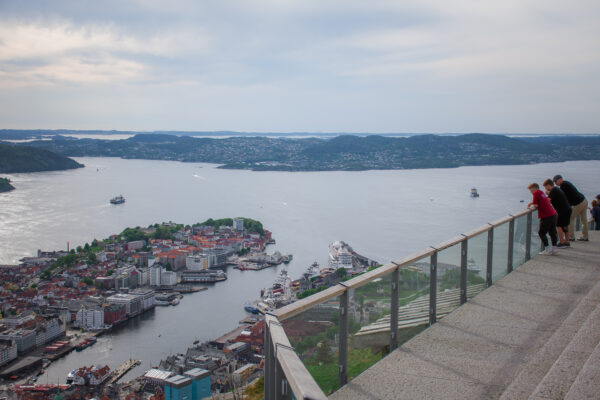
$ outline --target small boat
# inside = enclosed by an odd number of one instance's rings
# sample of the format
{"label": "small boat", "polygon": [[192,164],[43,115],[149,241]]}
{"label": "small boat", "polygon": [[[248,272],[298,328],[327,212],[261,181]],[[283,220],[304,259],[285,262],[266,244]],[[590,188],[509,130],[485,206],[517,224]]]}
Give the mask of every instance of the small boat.
{"label": "small boat", "polygon": [[291,254],[288,255],[283,257],[283,262],[284,264],[288,264],[293,258],[293,255]]}
{"label": "small boat", "polygon": [[97,339],[94,337],[91,338],[86,340],[82,342],[75,346],[75,350],[79,352],[92,345],[96,343]]}
{"label": "small boat", "polygon": [[470,192],[470,197],[475,198],[479,197],[479,196],[478,192],[476,188],[472,188]]}
{"label": "small boat", "polygon": [[110,202],[112,204],[123,204],[125,202],[125,198],[121,195],[120,195],[111,199]]}
{"label": "small boat", "polygon": [[252,306],[248,305],[247,305],[243,308],[248,312],[249,312],[253,314],[258,314],[260,311],[256,308]]}

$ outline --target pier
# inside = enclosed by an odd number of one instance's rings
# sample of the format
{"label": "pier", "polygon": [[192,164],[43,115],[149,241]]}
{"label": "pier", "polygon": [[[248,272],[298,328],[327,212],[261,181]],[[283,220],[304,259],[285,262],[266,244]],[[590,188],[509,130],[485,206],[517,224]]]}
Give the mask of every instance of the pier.
{"label": "pier", "polygon": [[140,364],[142,361],[134,359],[129,359],[124,362],[115,370],[111,374],[111,376],[108,381],[109,384],[114,384],[122,377],[131,369]]}

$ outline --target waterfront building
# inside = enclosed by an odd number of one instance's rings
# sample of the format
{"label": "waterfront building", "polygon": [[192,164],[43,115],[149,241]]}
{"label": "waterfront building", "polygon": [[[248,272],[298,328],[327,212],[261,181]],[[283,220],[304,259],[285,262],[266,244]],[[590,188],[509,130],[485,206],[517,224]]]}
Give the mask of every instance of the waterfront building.
{"label": "waterfront building", "polygon": [[194,368],[185,372],[184,371],[184,375],[192,380],[192,399],[202,399],[211,397],[211,388],[210,371],[203,369],[198,368]]}
{"label": "waterfront building", "polygon": [[163,270],[161,273],[161,286],[173,286],[177,284],[177,276],[176,272],[172,271]]}
{"label": "waterfront building", "polygon": [[17,329],[11,329],[0,333],[0,339],[9,340],[14,341],[17,346],[17,352],[20,354],[27,351],[32,348],[36,345],[36,334],[35,330]]}
{"label": "waterfront building", "polygon": [[17,345],[15,341],[6,339],[0,339],[0,366],[2,366],[17,358]]}
{"label": "waterfront building", "polygon": [[233,228],[237,231],[243,231],[244,227],[244,220],[241,218],[237,218],[233,219]]}
{"label": "waterfront building", "polygon": [[124,304],[110,304],[103,308],[104,314],[104,323],[108,325],[112,325],[116,323],[126,319],[126,310]]}
{"label": "waterfront building", "polygon": [[87,329],[94,330],[100,329],[104,328],[105,324],[104,317],[104,311],[99,308],[95,308],[91,309],[81,308],[77,313],[76,317],[75,326]]}
{"label": "waterfront building", "polygon": [[142,301],[142,308],[144,311],[151,308],[155,306],[155,294],[154,290],[148,289],[137,289],[132,291],[131,290],[130,294],[136,295],[141,297]]}
{"label": "waterfront building", "polygon": [[143,311],[143,300],[141,296],[136,295],[132,294],[118,293],[107,298],[106,301],[109,304],[113,304],[124,305],[126,312],[127,316],[137,315]]}
{"label": "waterfront building", "polygon": [[186,400],[197,399],[193,395],[192,379],[181,375],[176,375],[165,380],[165,384],[164,389],[165,400]]}
{"label": "waterfront building", "polygon": [[144,375],[144,379],[146,383],[163,386],[168,378],[174,375],[174,372],[157,369],[149,369]]}
{"label": "waterfront building", "polygon": [[209,268],[209,260],[207,255],[195,255],[191,256],[186,257],[186,268],[193,271],[200,270],[205,270]]}
{"label": "waterfront building", "polygon": [[51,341],[57,337],[64,333],[64,326],[61,325],[59,320],[55,318],[50,320],[45,320],[38,324],[38,327],[36,337],[36,346],[40,346]]}

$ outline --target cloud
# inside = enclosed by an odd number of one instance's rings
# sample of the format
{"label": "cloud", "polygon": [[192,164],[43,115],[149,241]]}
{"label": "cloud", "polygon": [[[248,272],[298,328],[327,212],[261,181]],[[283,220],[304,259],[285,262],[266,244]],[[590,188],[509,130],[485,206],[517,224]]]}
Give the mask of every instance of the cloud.
{"label": "cloud", "polygon": [[140,37],[124,32],[111,23],[99,25],[79,26],[69,22],[63,21],[46,24],[38,21],[29,23],[11,22],[0,24],[0,79],[10,86],[27,85],[54,85],[60,82],[86,84],[106,83],[139,79],[152,79],[149,70],[153,68],[152,63],[143,58],[166,59],[180,57],[192,49],[197,52],[201,52],[208,47],[208,37],[195,34],[192,41],[184,32],[171,31],[150,37]]}

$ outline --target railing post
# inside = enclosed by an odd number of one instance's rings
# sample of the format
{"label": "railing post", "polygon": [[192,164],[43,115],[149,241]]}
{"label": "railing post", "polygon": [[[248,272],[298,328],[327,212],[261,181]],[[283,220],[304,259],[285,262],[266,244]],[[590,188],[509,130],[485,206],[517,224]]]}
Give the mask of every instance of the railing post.
{"label": "railing post", "polygon": [[525,256],[526,260],[530,260],[531,258],[531,247],[532,225],[532,212],[527,213],[526,237],[525,252]]}
{"label": "railing post", "polygon": [[492,285],[492,274],[493,252],[493,234],[494,229],[493,225],[488,232],[487,249],[487,253],[486,276],[486,282],[488,287]]}
{"label": "railing post", "polygon": [[348,340],[349,318],[348,310],[349,306],[349,290],[347,287],[340,297],[339,318],[339,370],[339,387],[344,386],[347,382],[348,345]]}
{"label": "railing post", "polygon": [[468,244],[468,240],[465,236],[465,238],[461,243],[461,265],[460,288],[460,303],[461,305],[467,302],[467,264]]}
{"label": "railing post", "polygon": [[398,325],[399,295],[399,268],[397,267],[392,271],[391,288],[391,303],[390,326],[390,352],[398,347],[398,340],[397,336],[398,330]]}
{"label": "railing post", "polygon": [[[291,400],[292,397],[288,382],[282,369],[279,363],[275,359],[275,390],[276,394],[275,399],[278,400]],[[277,351],[277,344],[275,348],[275,354]]]}
{"label": "railing post", "polygon": [[507,268],[507,273],[511,273],[513,270],[513,256],[514,250],[513,252],[514,246],[514,226],[515,222],[514,218],[509,221],[508,237],[508,241]]}
{"label": "railing post", "polygon": [[433,325],[436,321],[437,309],[437,250],[431,255],[430,262],[430,291],[429,314],[429,325]]}
{"label": "railing post", "polygon": [[265,371],[264,394],[265,400],[276,400],[275,369],[276,359],[270,332],[270,327],[267,319],[265,326],[265,340],[264,344],[265,356]]}

